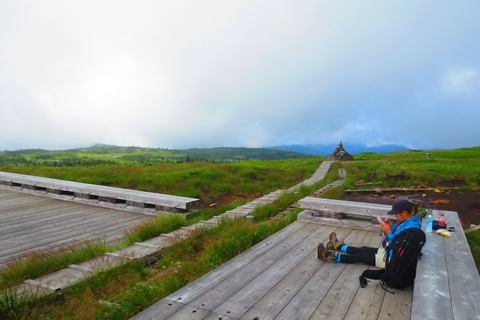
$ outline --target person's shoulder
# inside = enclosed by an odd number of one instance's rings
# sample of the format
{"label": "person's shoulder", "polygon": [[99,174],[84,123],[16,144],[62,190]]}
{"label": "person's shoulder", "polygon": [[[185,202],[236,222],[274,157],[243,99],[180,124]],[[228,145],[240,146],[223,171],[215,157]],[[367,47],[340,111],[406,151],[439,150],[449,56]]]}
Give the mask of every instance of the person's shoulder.
{"label": "person's shoulder", "polygon": [[421,221],[417,216],[413,216],[412,218],[407,221],[411,228],[412,227],[421,228]]}

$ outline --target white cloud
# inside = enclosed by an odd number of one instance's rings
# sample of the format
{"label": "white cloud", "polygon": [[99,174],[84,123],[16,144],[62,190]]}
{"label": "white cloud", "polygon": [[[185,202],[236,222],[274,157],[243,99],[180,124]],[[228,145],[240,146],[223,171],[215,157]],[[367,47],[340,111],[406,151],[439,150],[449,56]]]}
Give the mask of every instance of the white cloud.
{"label": "white cloud", "polygon": [[444,90],[448,93],[460,94],[464,94],[472,92],[478,92],[480,89],[480,73],[478,69],[473,67],[466,67],[450,70],[444,77],[443,82],[443,86]]}
{"label": "white cloud", "polygon": [[[289,1],[128,1],[20,1],[0,3],[0,96],[2,126],[0,130],[0,149],[89,145],[97,142],[156,147],[264,146],[294,143],[334,143],[351,140],[371,144],[393,141],[407,145],[420,141],[424,145],[441,145],[443,141],[431,134],[439,123],[430,124],[425,119],[448,122],[449,136],[444,139],[452,147],[460,139],[462,126],[478,116],[478,99],[480,46],[476,30],[480,27],[480,5],[473,1],[441,6],[432,1],[415,4],[347,1],[342,2],[302,0],[294,3]],[[431,88],[438,84],[438,75],[455,64],[472,67],[451,69],[442,79],[442,87],[449,95],[440,95]],[[458,112],[455,117],[439,117],[455,109],[472,110],[467,119],[461,118],[469,112]],[[409,118],[406,128],[395,125],[400,113]],[[476,138],[470,138],[469,145],[480,145]],[[472,129],[474,137],[480,136],[480,129]],[[422,131],[421,140],[415,135]]]}

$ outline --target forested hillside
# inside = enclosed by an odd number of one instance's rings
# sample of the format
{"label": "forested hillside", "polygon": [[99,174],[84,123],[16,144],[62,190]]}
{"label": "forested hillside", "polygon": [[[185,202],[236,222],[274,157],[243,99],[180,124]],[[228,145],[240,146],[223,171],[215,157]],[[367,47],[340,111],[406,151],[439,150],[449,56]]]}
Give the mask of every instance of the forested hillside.
{"label": "forested hillside", "polygon": [[174,162],[204,161],[215,162],[228,162],[240,160],[269,160],[303,158],[308,158],[313,156],[298,152],[261,148],[209,148],[201,149],[197,148],[181,150],[177,149],[144,148],[131,146],[127,147],[98,144],[92,147],[66,150],[53,150],[31,149],[0,152],[0,165],[31,165],[54,166],[73,166],[108,165],[132,163],[149,163]]}

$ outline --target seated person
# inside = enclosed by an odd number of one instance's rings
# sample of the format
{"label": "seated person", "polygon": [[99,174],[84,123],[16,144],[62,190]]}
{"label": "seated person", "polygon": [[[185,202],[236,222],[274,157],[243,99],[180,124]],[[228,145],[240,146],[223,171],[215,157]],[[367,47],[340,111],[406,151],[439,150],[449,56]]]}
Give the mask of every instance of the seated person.
{"label": "seated person", "polygon": [[[366,264],[380,268],[385,268],[385,255],[387,252],[387,247],[394,237],[404,230],[410,228],[421,228],[421,220],[416,216],[414,216],[414,208],[409,200],[398,200],[392,205],[392,209],[386,214],[391,215],[396,215],[397,221],[395,226],[388,220],[380,222],[380,226],[387,236],[383,241],[382,248],[362,247],[356,247],[350,246],[338,240],[334,231],[330,235],[330,240],[325,247],[321,242],[317,248],[318,259],[325,260],[331,260],[336,262],[351,263],[362,262]],[[331,250],[337,250],[343,253],[338,253]],[[392,254],[390,251],[390,258]]]}

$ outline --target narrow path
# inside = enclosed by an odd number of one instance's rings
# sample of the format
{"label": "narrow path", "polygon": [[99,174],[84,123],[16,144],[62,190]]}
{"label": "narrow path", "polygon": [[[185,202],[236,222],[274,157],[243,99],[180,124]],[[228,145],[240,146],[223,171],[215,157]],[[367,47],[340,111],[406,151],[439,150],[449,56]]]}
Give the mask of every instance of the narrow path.
{"label": "narrow path", "polygon": [[[332,161],[323,161],[312,177],[286,190],[278,190],[263,196],[241,206],[205,221],[201,221],[196,224],[176,230],[167,234],[163,234],[159,236],[117,251],[109,253],[91,260],[78,264],[71,265],[67,268],[38,278],[34,280],[27,280],[23,283],[10,289],[20,294],[25,293],[32,294],[38,296],[49,294],[73,285],[90,277],[99,272],[117,267],[129,260],[142,259],[153,256],[163,249],[174,244],[176,240],[186,238],[191,231],[199,228],[212,227],[216,226],[223,218],[245,217],[253,212],[258,205],[269,204],[277,200],[282,194],[294,192],[299,189],[302,185],[312,185],[324,179],[332,164]],[[343,179],[326,186],[316,192],[322,192],[331,187],[337,186],[343,182]]]}

